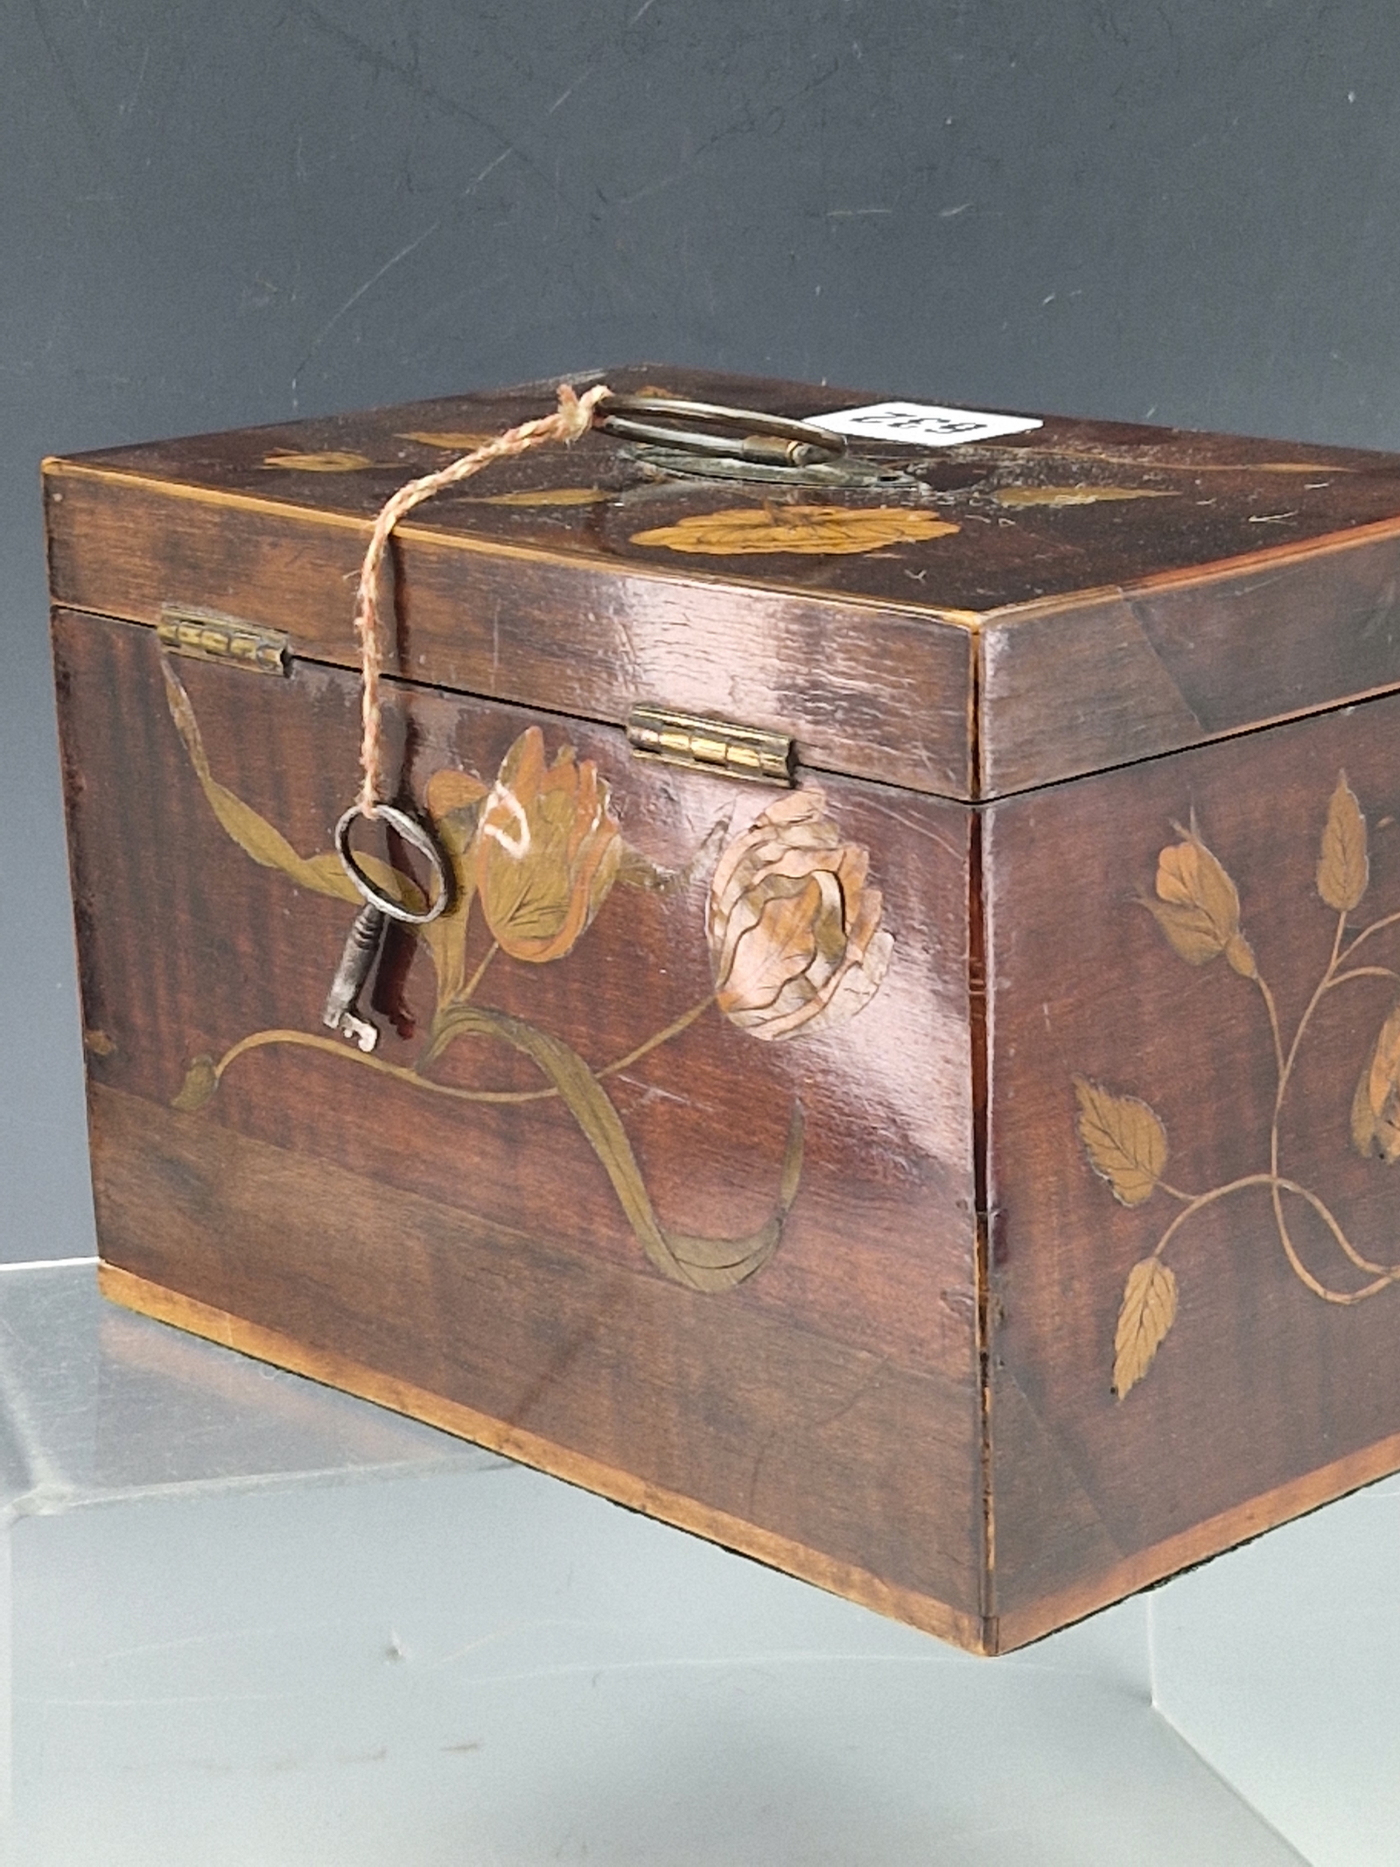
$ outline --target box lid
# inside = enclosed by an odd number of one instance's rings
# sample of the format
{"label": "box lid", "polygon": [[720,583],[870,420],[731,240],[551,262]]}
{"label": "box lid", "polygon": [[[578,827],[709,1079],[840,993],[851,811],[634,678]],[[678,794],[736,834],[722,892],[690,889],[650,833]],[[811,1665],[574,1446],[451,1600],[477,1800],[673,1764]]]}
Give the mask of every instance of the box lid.
{"label": "box lid", "polygon": [[[964,799],[991,798],[1353,700],[1400,685],[1400,456],[1049,416],[961,428],[930,415],[914,430],[860,422],[841,470],[694,466],[607,433],[502,463],[415,511],[394,537],[398,634],[389,665],[404,678],[619,724],[639,702],[791,734],[801,763]],[[353,666],[352,585],[374,513],[397,487],[555,403],[552,382],[328,418],[91,453],[44,465],[54,603],[150,624],[168,604],[204,607],[289,633],[294,655]],[[806,419],[887,402],[888,397],[650,364],[571,378]]]}

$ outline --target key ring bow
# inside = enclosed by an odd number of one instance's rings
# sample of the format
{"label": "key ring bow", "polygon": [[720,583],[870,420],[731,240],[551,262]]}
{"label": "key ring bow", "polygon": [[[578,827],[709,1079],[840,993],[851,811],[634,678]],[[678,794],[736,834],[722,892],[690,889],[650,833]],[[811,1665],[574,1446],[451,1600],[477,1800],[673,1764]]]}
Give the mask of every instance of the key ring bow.
{"label": "key ring bow", "polygon": [[[343,868],[365,902],[348,933],[322,1016],[323,1023],[368,1053],[376,1047],[380,1032],[358,1011],[359,998],[378,956],[388,919],[414,926],[427,925],[443,914],[451,899],[451,879],[447,863],[428,831],[407,812],[381,802],[369,813],[359,800],[345,811],[335,827],[334,845]],[[382,820],[428,860],[434,874],[433,892],[422,910],[410,908],[380,888],[358,863],[348,838],[356,818],[371,815]]]}
{"label": "key ring bow", "polygon": [[451,880],[447,864],[431,835],[413,816],[395,806],[381,803],[376,806],[373,817],[384,822],[427,860],[433,873],[434,891],[423,911],[413,910],[379,888],[360,866],[350,843],[350,832],[357,818],[366,814],[359,800],[344,811],[335,828],[334,845],[344,870],[369,907],[390,918],[409,925],[425,925],[439,918],[451,900]]}

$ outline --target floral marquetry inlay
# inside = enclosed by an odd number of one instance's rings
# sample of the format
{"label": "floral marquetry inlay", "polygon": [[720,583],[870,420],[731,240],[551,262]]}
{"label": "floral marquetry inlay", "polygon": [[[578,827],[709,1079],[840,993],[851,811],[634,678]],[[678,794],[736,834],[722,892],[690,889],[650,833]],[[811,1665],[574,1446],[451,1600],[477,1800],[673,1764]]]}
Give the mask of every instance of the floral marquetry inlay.
{"label": "floral marquetry inlay", "polygon": [[[1280,1251],[1291,1272],[1314,1297],[1340,1307],[1355,1306],[1400,1282],[1400,1264],[1381,1262],[1359,1249],[1319,1192],[1287,1176],[1281,1158],[1280,1121],[1302,1047],[1315,1014],[1328,993],[1353,980],[1384,979],[1400,994],[1400,970],[1357,958],[1372,937],[1400,924],[1400,912],[1390,912],[1355,929],[1351,921],[1370,884],[1367,825],[1358,800],[1342,773],[1329,802],[1314,874],[1315,892],[1336,917],[1330,956],[1287,1042],[1275,998],[1241,925],[1242,903],[1233,878],[1203,840],[1194,818],[1159,855],[1153,895],[1142,898],[1174,953],[1200,968],[1220,960],[1260,995],[1272,1049],[1275,1087],[1266,1165],[1194,1195],[1169,1181],[1167,1126],[1147,1103],[1077,1076],[1078,1134],[1091,1166],[1123,1207],[1140,1207],[1159,1192],[1179,1206],[1149,1255],[1132,1266],[1126,1282],[1115,1333],[1112,1387],[1120,1399],[1145,1376],[1177,1316],[1178,1282],[1167,1255],[1194,1215],[1222,1200],[1255,1188],[1268,1197]],[[1350,1133],[1357,1152],[1389,1164],[1400,1158],[1400,1006],[1397,1002],[1372,1043],[1350,1096]],[[1309,1208],[1327,1236],[1332,1266],[1308,1262],[1289,1227],[1289,1203]],[[1345,1112],[1347,1090],[1338,1089],[1339,1112]]]}
{"label": "floral marquetry inlay", "polygon": [[[491,782],[459,768],[440,768],[425,785],[426,814],[453,881],[449,909],[415,930],[436,975],[433,1013],[415,1061],[396,1064],[318,1032],[283,1028],[253,1031],[219,1056],[194,1057],[172,1106],[190,1114],[209,1102],[231,1065],[269,1045],[307,1048],[431,1094],[469,1104],[521,1105],[561,1100],[592,1148],[636,1240],[659,1273],[698,1292],[730,1289],[758,1271],[776,1251],[803,1172],[804,1117],[794,1100],[771,1215],[754,1233],[733,1239],[696,1236],[662,1225],[608,1083],[716,1009],[737,1030],[766,1041],[794,1039],[843,1024],[871,1001],[885,974],[894,942],[882,923],[882,894],[868,882],[869,852],[844,837],[819,790],[803,789],[781,796],[722,848],[709,886],[706,926],[714,990],[620,1057],[590,1063],[558,1033],[482,1001],[481,988],[493,964],[534,968],[562,959],[580,945],[617,888],[654,907],[691,885],[692,872],[729,830],[722,820],[685,871],[663,870],[626,842],[606,779],[567,742],[548,756],[543,731],[532,725],[514,739]],[[303,858],[276,828],[214,777],[193,708],[173,665],[162,660],[169,709],[207,802],[224,831],[254,861],[312,892],[359,904],[360,898],[334,850]],[[534,1090],[465,1088],[435,1076],[434,1068],[452,1046],[468,1038],[503,1045],[530,1059],[545,1083]],[[356,857],[379,889],[417,910],[423,899],[411,877],[372,857]]]}
{"label": "floral marquetry inlay", "polygon": [[761,507],[735,508],[688,516],[670,525],[637,532],[629,540],[634,545],[700,555],[734,556],[762,554],[834,555],[863,553],[901,543],[920,542],[958,533],[960,525],[932,512],[896,507],[857,508],[841,506],[775,502]]}

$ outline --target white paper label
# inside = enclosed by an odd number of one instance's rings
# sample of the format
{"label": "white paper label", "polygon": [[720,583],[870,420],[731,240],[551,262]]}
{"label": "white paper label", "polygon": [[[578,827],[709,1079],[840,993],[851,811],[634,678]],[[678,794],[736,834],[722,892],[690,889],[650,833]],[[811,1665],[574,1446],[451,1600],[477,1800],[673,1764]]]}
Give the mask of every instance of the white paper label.
{"label": "white paper label", "polygon": [[858,439],[904,443],[923,448],[956,446],[1037,429],[1044,424],[1037,418],[997,414],[896,401],[892,401],[808,417],[811,424]]}

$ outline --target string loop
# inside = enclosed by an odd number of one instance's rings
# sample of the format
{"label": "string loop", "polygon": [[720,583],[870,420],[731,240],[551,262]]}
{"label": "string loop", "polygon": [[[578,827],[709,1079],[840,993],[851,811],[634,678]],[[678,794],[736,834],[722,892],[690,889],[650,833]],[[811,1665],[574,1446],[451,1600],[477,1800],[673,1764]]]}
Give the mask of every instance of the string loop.
{"label": "string loop", "polygon": [[495,460],[518,455],[550,442],[573,443],[591,428],[596,407],[612,393],[604,384],[595,385],[578,396],[569,384],[559,385],[557,409],[554,413],[518,425],[436,471],[409,482],[396,491],[378,513],[360,569],[354,623],[360,653],[362,682],[361,788],[354,809],[372,819],[385,801],[381,786],[382,704],[380,689],[382,649],[378,592],[383,560],[394,528],[410,511],[439,492],[468,479]]}

